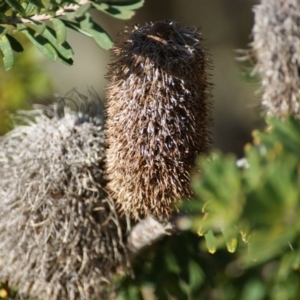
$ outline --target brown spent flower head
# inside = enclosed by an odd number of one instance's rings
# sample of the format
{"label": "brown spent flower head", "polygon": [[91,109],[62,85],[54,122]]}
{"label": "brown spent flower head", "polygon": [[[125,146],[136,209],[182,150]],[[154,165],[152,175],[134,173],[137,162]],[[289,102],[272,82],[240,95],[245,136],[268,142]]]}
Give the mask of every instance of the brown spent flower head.
{"label": "brown spent flower head", "polygon": [[279,117],[283,117],[291,114],[295,115],[299,114],[300,83],[299,79],[300,57],[300,0],[262,0],[260,5],[258,5],[254,8],[255,18],[255,24],[253,28],[253,39],[252,47],[257,59],[257,64],[255,70],[261,77],[263,90],[262,104],[265,108],[268,115],[273,115]]}
{"label": "brown spent flower head", "polygon": [[122,211],[130,213],[136,219],[150,215],[158,217],[169,217],[174,210],[174,206],[183,196],[187,197],[191,196],[190,187],[190,171],[197,156],[208,151],[210,144],[209,128],[211,123],[210,108],[210,85],[208,81],[207,69],[209,65],[208,57],[203,47],[201,35],[194,26],[182,27],[171,21],[161,21],[154,23],[149,23],[141,27],[135,26],[131,32],[125,31],[123,40],[112,50],[117,60],[111,64],[108,74],[107,103],[107,165],[108,189]]}
{"label": "brown spent flower head", "polygon": [[[0,281],[9,283],[10,287],[17,287],[20,296],[44,300],[91,300],[108,299],[105,293],[109,286],[109,281],[116,268],[125,264],[127,255],[122,229],[124,225],[116,213],[114,201],[109,198],[103,188],[106,184],[103,175],[105,153],[103,123],[103,109],[101,112],[101,103],[85,104],[84,112],[75,112],[61,102],[53,106],[41,108],[19,114],[24,126],[19,125],[0,140]],[[80,102],[85,103],[89,100],[85,98]],[[96,112],[95,116],[91,117],[91,111]]]}

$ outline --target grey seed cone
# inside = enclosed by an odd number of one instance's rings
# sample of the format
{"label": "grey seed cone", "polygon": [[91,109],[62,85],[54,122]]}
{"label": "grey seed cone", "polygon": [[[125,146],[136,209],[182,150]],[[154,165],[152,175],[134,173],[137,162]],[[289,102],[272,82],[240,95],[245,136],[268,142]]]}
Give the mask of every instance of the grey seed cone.
{"label": "grey seed cone", "polygon": [[197,156],[208,151],[210,144],[210,137],[209,133],[211,121],[210,110],[211,103],[210,86],[207,73],[209,62],[205,49],[203,48],[201,35],[195,27],[182,27],[173,22],[167,21],[162,21],[141,26],[135,26],[132,31],[124,31],[120,42],[112,51],[116,59],[110,66],[107,77],[109,81],[107,91],[107,165],[108,189],[122,211],[130,213],[136,219],[149,215],[153,215],[157,217],[169,217],[173,212],[181,198],[190,196],[190,171]]}
{"label": "grey seed cone", "polygon": [[78,300],[108,299],[105,294],[112,274],[120,266],[126,264],[126,249],[123,243],[122,225],[116,212],[114,203],[107,195],[103,188],[105,184],[103,171],[105,155],[103,123],[103,113],[100,104],[85,105],[85,109],[93,111],[93,118],[90,111],[80,112],[71,111],[67,105],[56,105],[21,113],[19,117],[24,125],[18,125],[0,140],[0,281],[7,282],[12,287],[16,287],[22,297],[28,295],[31,299],[50,300]]}
{"label": "grey seed cone", "polygon": [[284,117],[288,115],[299,115],[300,83],[299,78],[300,56],[300,0],[262,0],[261,3],[254,8],[255,18],[255,24],[253,28],[253,40],[252,47],[256,56],[257,62],[255,70],[261,77],[263,90],[262,103],[267,114],[279,117]]}

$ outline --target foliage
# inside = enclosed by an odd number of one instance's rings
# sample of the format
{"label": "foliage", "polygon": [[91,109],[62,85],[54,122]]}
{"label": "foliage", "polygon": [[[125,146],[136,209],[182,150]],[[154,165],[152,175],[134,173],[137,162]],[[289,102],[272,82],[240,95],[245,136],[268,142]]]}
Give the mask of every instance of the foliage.
{"label": "foliage", "polygon": [[291,118],[285,122],[275,119],[268,119],[268,128],[266,132],[254,131],[254,145],[246,145],[244,167],[238,168],[235,157],[225,156],[219,153],[210,160],[200,159],[199,164],[203,173],[194,179],[194,189],[199,200],[186,205],[202,214],[204,216],[194,218],[192,228],[206,238],[208,250],[212,252],[217,248],[226,245],[229,251],[233,252],[237,243],[244,242],[248,247],[248,251],[243,256],[245,263],[252,265],[251,261],[264,262],[273,258],[284,250],[298,247],[292,242],[297,236],[300,226],[297,216],[299,211],[299,197],[298,188],[300,181],[299,173],[300,162],[298,154],[300,143],[300,125],[297,119]]}
{"label": "foliage", "polygon": [[[36,59],[35,52],[32,46],[28,45],[27,51],[23,55],[17,54],[16,56],[15,63],[15,67],[8,72],[7,73],[1,65],[0,68],[0,77],[1,75],[0,88],[0,136],[12,128],[11,118],[9,117],[9,113],[13,113],[18,109],[22,109],[29,108],[32,102],[39,98],[47,98],[52,89],[50,80],[40,64],[36,63]],[[29,42],[22,38],[22,42],[27,45]]]}
{"label": "foliage", "polygon": [[132,0],[124,2],[81,0],[68,1],[62,0],[27,0],[23,1],[13,0],[6,0],[1,2],[0,7],[0,46],[3,56],[3,63],[6,70],[10,69],[14,63],[14,52],[23,52],[23,47],[22,43],[18,37],[22,35],[26,36],[31,43],[48,59],[52,61],[58,60],[68,65],[72,65],[73,49],[67,41],[67,27],[95,39],[94,40],[97,44],[104,49],[108,49],[112,46],[113,42],[108,33],[98,24],[94,21],[89,9],[95,9],[116,18],[123,19],[128,19],[132,17],[135,10],[143,5],[144,0]]}
{"label": "foliage", "polygon": [[300,121],[292,117],[285,122],[271,118],[266,131],[254,131],[254,143],[245,146],[245,159],[237,161],[235,156],[215,153],[208,159],[203,157],[198,161],[201,174],[195,175],[193,185],[196,198],[190,202],[185,202],[182,208],[183,216],[177,222],[179,227],[191,229],[181,235],[167,238],[137,261],[135,280],[125,279],[120,286],[121,293],[119,299],[144,299],[141,292],[146,285],[151,286],[158,299],[186,299],[258,299],[296,299],[300,292],[299,277],[300,257],[300,245],[299,241],[300,223],[298,216],[300,212],[299,190],[300,178],[300,161],[298,153],[300,146]]}

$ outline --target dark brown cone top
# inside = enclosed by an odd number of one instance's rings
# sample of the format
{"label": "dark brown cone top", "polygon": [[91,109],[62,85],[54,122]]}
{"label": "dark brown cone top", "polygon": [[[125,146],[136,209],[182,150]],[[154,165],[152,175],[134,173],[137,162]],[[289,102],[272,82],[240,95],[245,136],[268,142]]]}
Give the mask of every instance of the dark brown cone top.
{"label": "dark brown cone top", "polygon": [[210,143],[209,129],[211,121],[210,112],[210,86],[206,71],[209,65],[209,61],[202,45],[201,35],[195,27],[180,27],[175,22],[167,21],[153,22],[141,27],[135,26],[131,32],[125,31],[121,43],[112,50],[117,60],[110,65],[108,76],[109,82],[107,92],[108,101],[107,108],[107,165],[108,189],[122,211],[130,212],[135,219],[151,215],[158,217],[169,217],[176,208],[176,204],[183,197],[190,197],[190,171],[193,166],[197,156],[208,151]]}

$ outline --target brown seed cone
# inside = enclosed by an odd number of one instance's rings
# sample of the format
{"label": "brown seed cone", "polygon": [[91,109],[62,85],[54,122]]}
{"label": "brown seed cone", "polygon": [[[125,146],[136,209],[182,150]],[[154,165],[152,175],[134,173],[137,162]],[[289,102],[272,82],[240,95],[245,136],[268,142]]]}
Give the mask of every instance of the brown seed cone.
{"label": "brown seed cone", "polygon": [[208,57],[202,45],[201,35],[195,27],[180,27],[176,23],[168,21],[162,21],[139,27],[135,26],[131,32],[125,31],[123,41],[112,50],[118,61],[111,63],[108,75],[109,82],[107,90],[108,103],[107,108],[107,163],[108,189],[116,200],[121,210],[130,213],[135,218],[151,215],[158,217],[169,217],[181,198],[190,196],[190,171],[198,154],[207,152],[210,145],[209,127],[211,122],[210,109],[210,85],[208,81],[207,69],[209,65]]}
{"label": "brown seed cone", "polygon": [[[105,193],[104,167],[105,149],[103,125],[103,110],[101,113],[101,103],[87,103],[84,97],[82,101],[84,112],[73,112],[66,105],[59,109],[52,106],[25,112],[20,116],[24,126],[17,126],[5,136],[0,139],[0,281],[9,283],[10,287],[16,287],[22,299],[29,295],[30,299],[45,300],[89,300],[108,299],[107,290],[111,288],[109,282],[117,268],[126,264],[127,251],[124,242],[124,225],[117,214],[114,201]],[[96,113],[95,118],[90,115]]]}
{"label": "brown seed cone", "polygon": [[267,114],[282,118],[288,115],[299,115],[300,81],[299,82],[300,54],[300,0],[262,0],[261,3],[254,8],[255,18],[255,24],[252,31],[253,35],[253,41],[251,46],[254,51],[257,61],[255,72],[261,76],[263,89],[262,104]]}

